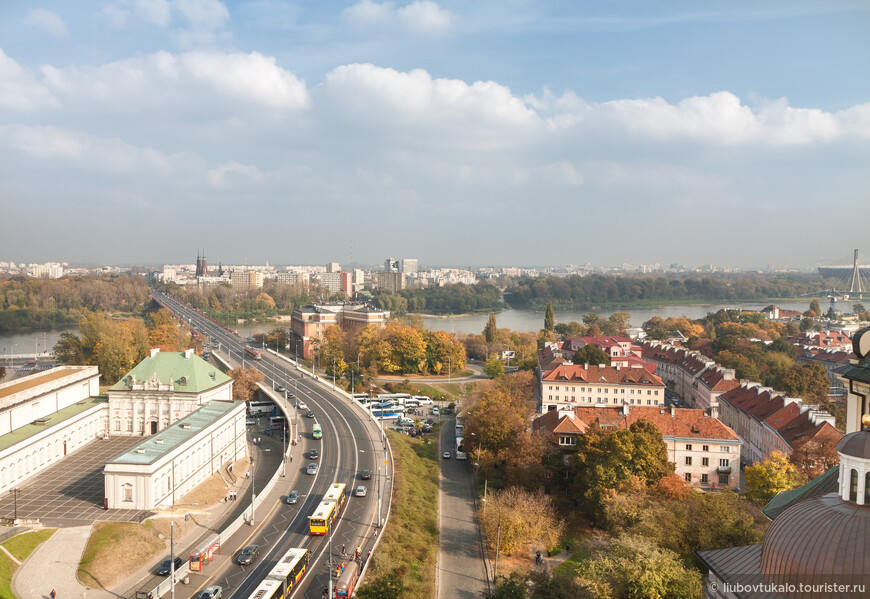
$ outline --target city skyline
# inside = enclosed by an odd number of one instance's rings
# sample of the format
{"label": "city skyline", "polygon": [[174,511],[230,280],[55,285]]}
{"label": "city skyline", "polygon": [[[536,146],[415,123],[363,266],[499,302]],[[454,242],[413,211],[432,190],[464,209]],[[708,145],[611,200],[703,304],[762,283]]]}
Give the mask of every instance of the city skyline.
{"label": "city skyline", "polygon": [[215,0],[91,0],[72,6],[58,0],[0,6],[0,193],[4,199],[0,260],[128,264],[176,263],[196,246],[211,248],[209,262],[318,264],[334,260],[376,265],[387,256],[415,256],[426,264],[464,265],[631,264],[812,267],[817,261],[845,256],[866,237],[870,96],[870,45],[865,35],[870,6],[851,2],[769,4],[760,8],[754,3],[613,3],[437,2],[219,2]]}

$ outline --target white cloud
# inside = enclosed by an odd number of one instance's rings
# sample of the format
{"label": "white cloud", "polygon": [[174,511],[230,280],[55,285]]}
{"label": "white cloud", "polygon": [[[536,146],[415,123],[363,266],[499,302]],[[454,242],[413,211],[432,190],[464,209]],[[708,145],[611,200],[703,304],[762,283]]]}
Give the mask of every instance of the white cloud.
{"label": "white cloud", "polygon": [[396,28],[410,33],[436,35],[445,33],[449,28],[453,20],[453,15],[431,0],[416,0],[411,3],[397,8],[393,2],[378,3],[371,0],[361,0],[355,4],[343,10],[341,14],[342,18],[356,26],[365,28],[376,27]]}
{"label": "white cloud", "polygon": [[208,184],[216,188],[226,188],[234,186],[239,187],[262,183],[264,179],[264,173],[256,166],[243,164],[236,162],[232,162],[227,164],[223,164],[216,168],[209,170],[207,177]]}
{"label": "white cloud", "polygon": [[52,108],[58,106],[58,101],[37,79],[33,74],[24,69],[13,59],[7,56],[0,47],[0,108],[23,111],[32,111],[41,108]]}
{"label": "white cloud", "polygon": [[206,46],[231,38],[226,28],[230,19],[229,9],[219,0],[115,0],[103,7],[100,14],[112,27],[123,29],[129,26],[133,20],[137,20],[166,30],[176,21],[177,26],[170,30],[169,35],[178,45],[185,48]]}
{"label": "white cloud", "polygon": [[177,55],[161,52],[98,66],[56,68],[48,65],[42,68],[43,80],[46,86],[72,108],[88,109],[89,105],[96,103],[100,111],[108,110],[120,113],[140,112],[144,110],[178,110],[193,107],[202,115],[225,112],[228,101],[237,110],[245,105],[254,110],[264,107],[295,110],[306,106],[308,99],[305,83],[277,65],[275,59],[255,52],[248,54],[195,51]]}
{"label": "white cloud", "polygon": [[43,30],[55,37],[65,37],[69,35],[68,29],[62,18],[54,12],[43,9],[35,9],[28,12],[24,19],[25,24],[30,27]]}
{"label": "white cloud", "polygon": [[127,27],[131,19],[134,18],[163,29],[171,23],[171,12],[169,0],[116,0],[104,6],[99,15],[107,20],[111,26],[120,29]]}

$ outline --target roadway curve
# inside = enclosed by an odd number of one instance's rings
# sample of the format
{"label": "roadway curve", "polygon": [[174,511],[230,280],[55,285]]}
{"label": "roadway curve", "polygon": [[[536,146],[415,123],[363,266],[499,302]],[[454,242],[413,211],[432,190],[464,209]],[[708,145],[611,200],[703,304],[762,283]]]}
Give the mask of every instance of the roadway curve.
{"label": "roadway curve", "polygon": [[[313,441],[310,434],[311,419],[298,418],[301,448],[306,454],[309,448],[320,447],[319,472],[315,477],[302,474],[309,460],[301,459],[288,465],[287,477],[298,476],[296,487],[302,496],[295,507],[274,502],[258,509],[258,526],[242,544],[257,543],[264,549],[262,558],[251,568],[229,565],[213,574],[203,586],[217,584],[224,587],[224,597],[247,598],[278,559],[291,547],[307,547],[311,555],[311,569],[291,596],[319,599],[328,582],[328,538],[308,535],[308,519],[333,481],[347,483],[349,494],[358,482],[358,472],[367,469],[376,472],[384,463],[384,449],[378,428],[345,398],[305,375],[284,360],[264,351],[262,361],[245,360],[245,365],[256,366],[265,377],[265,386],[283,385],[313,410],[323,431],[323,440]],[[343,544],[349,549],[361,545],[370,549],[377,530],[377,482],[373,480],[367,498],[348,497],[341,519],[333,530],[332,551],[337,554]],[[154,298],[194,330],[218,341],[222,355],[226,354],[235,364],[241,360],[244,343],[236,334],[186,305],[166,295],[154,292]],[[390,481],[382,476],[383,515],[388,504]],[[288,412],[288,422],[295,416],[292,409]]]}

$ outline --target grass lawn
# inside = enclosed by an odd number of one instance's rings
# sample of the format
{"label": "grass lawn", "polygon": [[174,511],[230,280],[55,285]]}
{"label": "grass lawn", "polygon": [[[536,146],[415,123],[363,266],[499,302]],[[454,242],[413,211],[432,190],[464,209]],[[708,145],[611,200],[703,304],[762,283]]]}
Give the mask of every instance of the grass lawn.
{"label": "grass lawn", "polygon": [[157,560],[165,550],[165,541],[159,538],[154,525],[149,521],[143,524],[124,522],[97,522],[84,550],[77,577],[82,584],[92,588],[106,588],[144,563]]}
{"label": "grass lawn", "polygon": [[369,583],[378,577],[392,572],[398,576],[409,597],[435,597],[435,570],[438,541],[437,507],[439,470],[437,456],[437,446],[433,439],[412,438],[406,435],[388,432],[395,462],[394,494],[389,521],[373,558],[371,570],[366,579]]}
{"label": "grass lawn", "polygon": [[[1,545],[22,562],[35,550],[37,546],[53,535],[56,529],[44,529],[19,535],[8,540]],[[0,552],[0,599],[14,598],[11,588],[11,580],[18,567],[5,553]]]}

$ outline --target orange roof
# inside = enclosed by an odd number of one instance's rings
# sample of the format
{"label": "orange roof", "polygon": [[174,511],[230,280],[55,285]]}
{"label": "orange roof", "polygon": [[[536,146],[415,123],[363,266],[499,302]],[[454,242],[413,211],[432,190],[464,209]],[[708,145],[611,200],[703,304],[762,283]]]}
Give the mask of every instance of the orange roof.
{"label": "orange roof", "polygon": [[645,385],[665,387],[663,381],[657,375],[650,373],[646,368],[624,368],[612,366],[601,367],[597,365],[577,365],[573,364],[567,365],[563,364],[544,374],[543,381],[552,382],[565,382],[598,383]]}

